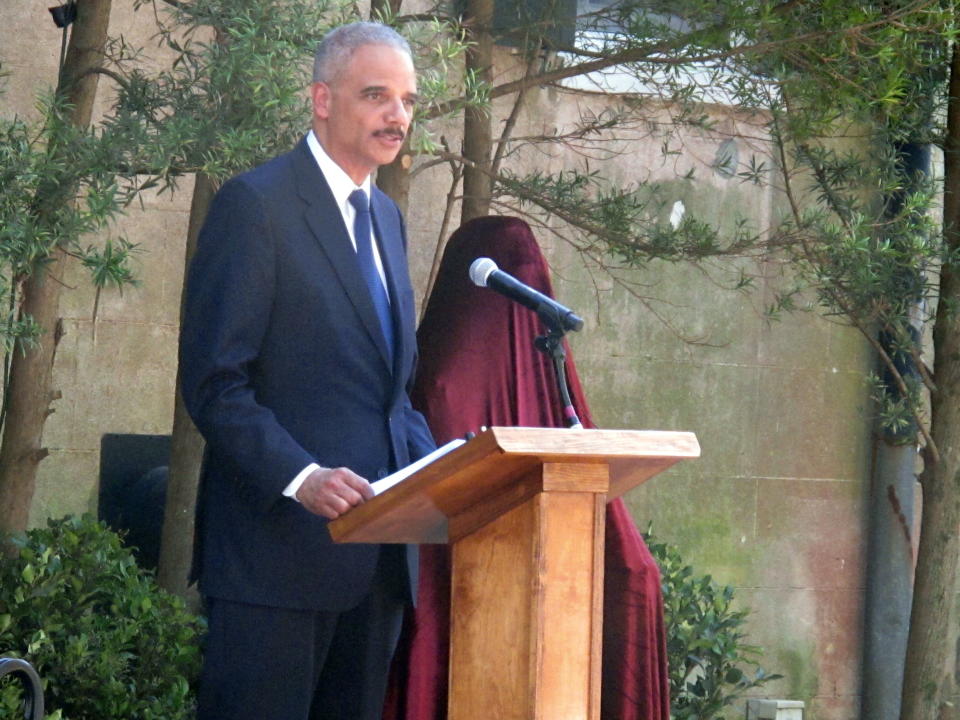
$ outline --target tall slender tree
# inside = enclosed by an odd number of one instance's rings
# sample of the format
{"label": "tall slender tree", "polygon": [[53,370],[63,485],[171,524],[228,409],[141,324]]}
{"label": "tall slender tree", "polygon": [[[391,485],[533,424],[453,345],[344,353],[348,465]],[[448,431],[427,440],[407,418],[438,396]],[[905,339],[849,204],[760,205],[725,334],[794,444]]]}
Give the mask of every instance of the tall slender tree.
{"label": "tall slender tree", "polygon": [[88,131],[105,55],[111,0],[88,0],[74,5],[77,17],[70,28],[69,40],[52,97],[43,103],[43,117],[37,126],[17,119],[3,122],[4,143],[0,155],[4,182],[0,184],[0,238],[3,276],[8,315],[5,330],[6,354],[0,447],[0,532],[18,532],[26,529],[39,463],[48,453],[42,442],[44,424],[60,394],[53,384],[52,372],[57,346],[62,334],[58,313],[65,265],[76,257],[93,271],[93,281],[100,287],[109,282],[125,283],[132,278],[124,263],[130,248],[121,240],[85,248],[80,242],[86,233],[102,230],[130,198],[136,188],[123,182],[115,162],[128,138],[119,126],[108,132]]}

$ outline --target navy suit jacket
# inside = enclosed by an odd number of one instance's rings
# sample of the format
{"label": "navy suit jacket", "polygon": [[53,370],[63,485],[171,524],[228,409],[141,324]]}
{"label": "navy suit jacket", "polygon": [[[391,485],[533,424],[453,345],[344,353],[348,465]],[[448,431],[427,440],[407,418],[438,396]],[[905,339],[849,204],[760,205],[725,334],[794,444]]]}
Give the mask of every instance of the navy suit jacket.
{"label": "navy suit jacket", "polygon": [[[339,209],[304,139],[295,149],[225,183],[213,201],[189,271],[185,314],[181,335],[181,386],[185,405],[208,445],[198,502],[198,543],[194,571],[205,595],[261,605],[335,611],[353,607],[369,589],[381,546],[332,543],[325,521],[281,492],[306,465],[345,466],[372,481],[428,453],[435,445],[423,417],[412,408],[408,395],[415,364],[414,297],[407,270],[405,229],[397,206],[375,187],[371,195],[372,214],[387,280],[397,340],[391,367],[376,314]],[[408,581],[416,581],[413,566]]]}

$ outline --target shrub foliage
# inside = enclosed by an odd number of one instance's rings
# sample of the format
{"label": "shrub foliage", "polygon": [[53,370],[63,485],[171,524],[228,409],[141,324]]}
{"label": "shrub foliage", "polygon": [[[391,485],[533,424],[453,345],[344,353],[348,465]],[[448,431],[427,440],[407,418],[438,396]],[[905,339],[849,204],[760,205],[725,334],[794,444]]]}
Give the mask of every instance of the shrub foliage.
{"label": "shrub foliage", "polygon": [[684,561],[676,547],[658,542],[648,533],[645,537],[649,547],[661,570],[670,682],[672,720],[724,720],[732,705],[748,691],[781,676],[767,673],[759,664],[760,648],[746,643],[745,623],[749,610],[733,608],[734,592],[732,586],[721,586],[708,575],[699,575]]}
{"label": "shrub foliage", "polygon": [[[202,621],[186,611],[183,601],[159,589],[150,573],[138,568],[130,551],[122,547],[119,536],[89,516],[50,520],[47,528],[35,529],[14,540],[18,550],[17,558],[4,558],[0,567],[0,653],[26,658],[35,666],[43,681],[49,720],[185,720],[194,714],[191,683],[196,676],[200,660],[198,636]],[[18,683],[6,682],[0,688],[0,717],[17,717],[21,690]]]}

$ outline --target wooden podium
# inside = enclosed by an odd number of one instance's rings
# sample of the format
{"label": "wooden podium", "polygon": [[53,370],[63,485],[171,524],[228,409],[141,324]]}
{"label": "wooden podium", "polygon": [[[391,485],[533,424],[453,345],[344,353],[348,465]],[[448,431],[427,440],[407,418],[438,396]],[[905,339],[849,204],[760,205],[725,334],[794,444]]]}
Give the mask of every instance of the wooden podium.
{"label": "wooden podium", "polygon": [[696,436],[683,432],[517,428],[493,427],[329,525],[336,542],[451,543],[453,559],[450,666],[449,720],[598,720],[600,707],[601,640],[605,503],[681,460],[700,456]]}

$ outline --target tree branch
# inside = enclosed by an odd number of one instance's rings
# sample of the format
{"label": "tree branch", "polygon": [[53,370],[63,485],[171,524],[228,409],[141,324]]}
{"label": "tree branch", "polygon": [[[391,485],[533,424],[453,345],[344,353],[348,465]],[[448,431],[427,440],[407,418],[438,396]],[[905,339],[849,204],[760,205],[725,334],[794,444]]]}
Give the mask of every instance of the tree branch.
{"label": "tree branch", "polygon": [[[505,83],[491,88],[489,96],[490,100],[537,86],[556,83],[562,80],[622,65],[644,61],[656,65],[669,66],[701,63],[743,56],[747,54],[764,53],[799,43],[808,43],[836,36],[857,34],[869,29],[888,23],[893,19],[935,4],[935,0],[919,0],[917,2],[895,11],[883,19],[841,29],[812,32],[785,39],[735,47],[727,50],[684,56],[672,56],[671,54],[696,44],[697,40],[724,31],[731,31],[735,29],[724,25],[714,26],[696,31],[676,40],[647,46],[629,47],[613,52],[596,52],[568,46],[556,50],[594,59],[552,69],[540,74]],[[452,112],[464,101],[460,98],[437,106],[425,117],[432,118]]]}
{"label": "tree branch", "polygon": [[[503,130],[497,143],[496,148],[491,164],[491,172],[495,175],[499,172],[499,168],[509,140],[522,108],[526,93],[526,88],[517,93],[512,109],[510,114],[505,122]],[[539,60],[538,53],[532,53],[525,71],[525,76],[532,75],[535,67]]]}

